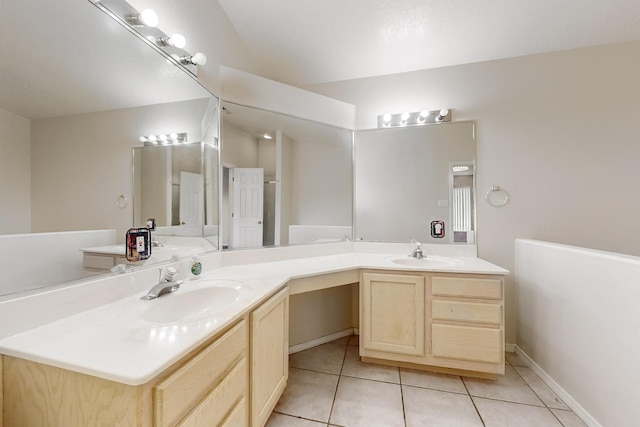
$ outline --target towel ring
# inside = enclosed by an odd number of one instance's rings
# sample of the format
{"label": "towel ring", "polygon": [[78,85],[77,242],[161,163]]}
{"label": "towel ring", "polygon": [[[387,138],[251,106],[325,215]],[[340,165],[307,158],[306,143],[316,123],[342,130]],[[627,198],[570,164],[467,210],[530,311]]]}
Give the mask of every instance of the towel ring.
{"label": "towel ring", "polygon": [[127,195],[122,194],[116,198],[116,206],[121,209],[125,209],[128,204],[128,200],[126,196]]}
{"label": "towel ring", "polygon": [[[486,194],[485,198],[490,205],[494,207],[501,207],[505,205],[509,202],[510,198],[508,191],[498,186],[492,186],[490,190]],[[502,193],[502,197],[498,198],[495,197],[495,194],[499,194]]]}

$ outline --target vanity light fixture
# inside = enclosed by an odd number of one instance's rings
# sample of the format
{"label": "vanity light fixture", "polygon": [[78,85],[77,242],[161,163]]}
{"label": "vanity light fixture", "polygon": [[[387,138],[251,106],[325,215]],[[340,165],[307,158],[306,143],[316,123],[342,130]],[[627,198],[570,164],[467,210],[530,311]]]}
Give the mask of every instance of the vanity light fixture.
{"label": "vanity light fixture", "polygon": [[94,5],[131,30],[144,38],[146,42],[176,65],[179,65],[197,77],[197,65],[205,65],[207,61],[206,55],[199,53],[192,55],[183,48],[186,46],[186,38],[181,34],[175,33],[170,36],[157,27],[159,21],[158,16],[152,9],[145,9],[140,12],[126,0],[90,0]]}
{"label": "vanity light fixture", "polygon": [[139,141],[146,146],[162,145],[166,145],[187,144],[187,132],[181,133],[174,133],[162,134],[143,136],[139,137]]}
{"label": "vanity light fixture", "polygon": [[388,113],[378,116],[378,128],[421,125],[432,123],[450,122],[452,117],[450,109],[442,109],[438,110],[424,110],[417,112],[410,112],[396,113],[394,114]]}
{"label": "vanity light fixture", "polygon": [[200,52],[198,52],[191,56],[184,56],[179,58],[179,62],[184,65],[205,65],[207,61],[207,56]]}
{"label": "vanity light fixture", "polygon": [[267,140],[271,140],[272,138],[272,136],[270,134],[266,133],[263,136],[263,138]]}
{"label": "vanity light fixture", "polygon": [[157,44],[162,47],[170,46],[182,49],[186,46],[186,38],[182,35],[178,33],[174,33],[169,37],[164,37],[156,41]]}
{"label": "vanity light fixture", "polygon": [[464,165],[454,165],[456,166],[452,166],[452,171],[455,172],[465,172],[470,170],[470,166]]}
{"label": "vanity light fixture", "polygon": [[150,27],[154,28],[158,26],[159,20],[158,15],[151,9],[145,9],[141,12],[136,14],[130,14],[125,17],[125,19],[131,26],[136,27]]}
{"label": "vanity light fixture", "polygon": [[443,122],[449,114],[449,110],[447,109],[441,109],[438,114],[438,115],[435,120],[437,122]]}
{"label": "vanity light fixture", "polygon": [[392,115],[389,113],[387,113],[382,116],[382,121],[383,127],[388,127],[391,125]]}

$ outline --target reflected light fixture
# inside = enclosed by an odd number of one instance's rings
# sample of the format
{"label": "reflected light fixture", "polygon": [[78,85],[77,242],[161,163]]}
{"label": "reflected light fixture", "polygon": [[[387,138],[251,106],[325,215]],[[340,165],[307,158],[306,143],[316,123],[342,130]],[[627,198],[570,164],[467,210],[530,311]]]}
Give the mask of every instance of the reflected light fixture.
{"label": "reflected light fixture", "polygon": [[272,138],[273,137],[269,134],[267,133],[266,132],[263,136],[264,139],[271,140]]}
{"label": "reflected light fixture", "polygon": [[438,115],[435,119],[436,122],[440,122],[445,121],[445,119],[449,114],[449,110],[447,109],[441,109],[438,114]]}
{"label": "reflected light fixture", "polygon": [[126,20],[130,25],[135,27],[138,26],[152,27],[157,27],[159,20],[158,16],[154,10],[150,9],[144,9],[143,11],[137,14],[126,15]]}
{"label": "reflected light fixture", "polygon": [[146,146],[162,145],[166,145],[187,144],[187,132],[182,133],[172,133],[152,135],[143,136],[139,137],[139,142],[143,143]]}
{"label": "reflected light fixture", "polygon": [[432,123],[450,122],[452,117],[450,109],[441,109],[439,110],[424,110],[417,112],[387,113],[378,116],[378,128],[388,127],[409,126],[422,125]]}

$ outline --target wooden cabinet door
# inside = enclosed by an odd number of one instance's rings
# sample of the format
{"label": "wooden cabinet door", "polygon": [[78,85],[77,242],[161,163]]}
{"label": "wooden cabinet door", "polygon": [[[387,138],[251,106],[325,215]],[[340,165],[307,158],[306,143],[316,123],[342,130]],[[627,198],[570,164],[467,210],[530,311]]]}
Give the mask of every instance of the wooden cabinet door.
{"label": "wooden cabinet door", "polygon": [[263,427],[286,386],[288,378],[288,355],[289,301],[288,288],[285,288],[252,312],[251,317],[251,402],[251,427]]}
{"label": "wooden cabinet door", "polygon": [[425,352],[424,338],[425,334],[425,280],[423,276],[419,276],[388,274],[364,273],[361,285],[361,339],[363,339],[363,355],[366,356],[366,350],[380,351],[389,353],[413,356],[423,356]]}

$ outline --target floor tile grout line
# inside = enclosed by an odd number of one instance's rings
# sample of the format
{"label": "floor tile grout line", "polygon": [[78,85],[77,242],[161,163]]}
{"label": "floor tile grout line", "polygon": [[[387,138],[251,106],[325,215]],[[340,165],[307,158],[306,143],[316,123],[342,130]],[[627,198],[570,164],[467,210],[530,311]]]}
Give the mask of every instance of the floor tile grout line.
{"label": "floor tile grout line", "polygon": [[338,388],[339,388],[342,377],[342,373],[346,359],[346,356],[348,352],[348,346],[349,348],[348,341],[347,340],[347,344],[345,345],[342,363],[341,365],[340,372],[338,375],[338,381],[336,385],[336,389],[335,389],[333,398],[331,408],[329,412],[329,416],[327,420],[327,425],[329,425],[330,424],[332,415],[336,400]]}
{"label": "floor tile grout line", "polygon": [[461,380],[469,398],[470,399],[483,426],[486,427],[486,424],[478,408],[477,407],[476,403],[473,398],[473,397],[470,392],[465,381],[464,382],[464,377],[460,376],[460,380]]}
{"label": "floor tile grout line", "polygon": [[407,427],[407,420],[405,406],[404,399],[404,395],[402,379],[401,368],[398,367],[397,370],[398,370],[398,374],[399,384],[401,396],[402,410],[403,416],[404,426]]}
{"label": "floor tile grout line", "polygon": [[541,401],[544,406],[559,423],[563,426],[564,426],[564,424],[553,411],[551,407],[540,397],[529,383],[522,375],[515,366],[511,366],[514,370],[519,376],[527,385],[537,398]]}

